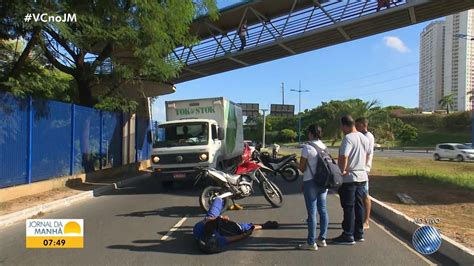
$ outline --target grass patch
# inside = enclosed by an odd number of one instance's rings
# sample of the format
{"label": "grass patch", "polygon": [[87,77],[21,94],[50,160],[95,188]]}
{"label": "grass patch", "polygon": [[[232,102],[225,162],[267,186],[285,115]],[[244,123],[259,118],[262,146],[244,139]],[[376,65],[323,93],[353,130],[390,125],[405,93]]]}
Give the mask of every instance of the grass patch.
{"label": "grass patch", "polygon": [[[373,167],[370,175],[383,176],[396,176],[416,179],[417,182],[424,183],[431,185],[437,185],[441,186],[446,185],[450,185],[468,189],[474,190],[474,163],[470,162],[435,161],[432,159],[425,159],[409,157],[403,158],[393,158],[379,157],[375,156],[373,163]],[[332,153],[333,158],[337,159],[337,154]],[[298,162],[299,160],[300,152],[297,150]],[[280,153],[281,156],[290,154],[288,153]]]}
{"label": "grass patch", "polygon": [[474,190],[474,163],[469,163],[433,161],[432,159],[399,158],[379,158],[375,157],[374,160],[371,175],[398,176],[415,178],[422,182],[436,183],[440,185],[451,185]]}
{"label": "grass patch", "polygon": [[417,141],[409,144],[409,146],[415,146],[420,147],[433,146],[433,147],[437,144],[447,142],[463,143],[467,143],[471,141],[471,137],[469,132],[458,133],[448,132],[427,132],[419,131]]}

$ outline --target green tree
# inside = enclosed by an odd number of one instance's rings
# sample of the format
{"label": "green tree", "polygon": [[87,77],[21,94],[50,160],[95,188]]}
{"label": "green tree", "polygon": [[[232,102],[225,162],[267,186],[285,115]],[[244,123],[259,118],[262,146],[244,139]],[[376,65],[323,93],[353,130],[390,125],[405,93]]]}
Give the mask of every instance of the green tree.
{"label": "green tree", "polygon": [[444,96],[440,99],[438,103],[440,104],[442,108],[446,108],[447,114],[449,114],[450,110],[451,109],[453,108],[454,100],[454,94],[451,94]]}
{"label": "green tree", "polygon": [[[8,86],[10,91],[16,96],[22,98],[30,95],[39,98],[55,99],[65,102],[70,102],[72,97],[73,91],[72,76],[59,71],[53,67],[46,64],[46,58],[43,57],[41,52],[37,49],[30,52],[23,65],[23,71],[14,78],[11,78],[3,84]],[[0,40],[0,72],[5,73],[9,68],[11,63],[15,61],[19,54],[23,54],[25,47],[25,42],[22,38],[15,40]]]}
{"label": "green tree", "polygon": [[297,134],[294,130],[290,129],[284,129],[279,132],[279,136],[278,136],[281,141],[286,142],[292,142],[296,139],[297,135]]}
{"label": "green tree", "polygon": [[396,134],[396,138],[401,141],[402,144],[406,144],[411,143],[417,139],[418,135],[418,130],[414,127],[408,124],[402,124],[404,125],[400,128]]}
{"label": "green tree", "polygon": [[[140,80],[145,79],[157,81],[165,81],[177,76],[182,65],[169,58],[170,53],[178,46],[188,46],[196,42],[197,38],[188,33],[189,28],[197,14],[202,14],[203,10],[209,13],[212,19],[217,18],[217,8],[214,0],[150,1],[143,0],[95,1],[34,1],[20,0],[18,1],[1,1],[0,10],[2,39],[13,39],[22,38],[26,40],[25,49],[10,65],[1,78],[4,89],[11,90],[13,84],[19,84],[18,89],[26,82],[19,77],[24,72],[28,57],[35,48],[39,47],[50,64],[60,71],[73,77],[76,86],[75,102],[88,106],[94,106],[101,103],[113,103],[116,98],[122,103],[113,107],[122,111],[131,111],[136,104],[123,97],[123,88],[125,84],[134,84],[140,88]],[[60,23],[55,22],[41,23],[27,23],[22,20],[27,13],[45,13],[53,14],[76,14],[78,22]],[[100,73],[106,64],[109,64],[104,73]],[[128,58],[119,55],[127,54]],[[100,107],[107,108],[106,104]]]}
{"label": "green tree", "polygon": [[375,137],[376,143],[380,144],[383,146],[389,146],[390,142],[394,140],[395,140],[395,138],[394,133],[393,133],[389,123],[386,123],[379,125],[373,129],[373,132]]}
{"label": "green tree", "polygon": [[341,138],[340,125],[340,118],[345,115],[352,115],[355,119],[359,117],[370,117],[372,113],[380,109],[376,100],[368,102],[366,102],[360,99],[348,99],[350,100],[340,101],[339,100],[327,102],[322,102],[322,105],[303,114],[302,122],[304,128],[313,123],[318,123],[323,129],[324,136],[331,138],[335,141]]}

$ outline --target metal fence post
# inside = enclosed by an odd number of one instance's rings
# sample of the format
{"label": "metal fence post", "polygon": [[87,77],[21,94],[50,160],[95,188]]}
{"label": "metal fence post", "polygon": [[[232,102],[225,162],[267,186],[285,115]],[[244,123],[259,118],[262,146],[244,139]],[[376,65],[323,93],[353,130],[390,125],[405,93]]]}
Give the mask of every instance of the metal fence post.
{"label": "metal fence post", "polygon": [[101,109],[99,112],[100,125],[99,130],[99,140],[99,170],[102,170],[103,158],[103,154],[102,156],[103,150],[103,116],[103,112]]}
{"label": "metal fence post", "polygon": [[138,120],[139,122],[138,116],[139,115],[135,114],[135,163],[139,162],[138,161]]}
{"label": "metal fence post", "polygon": [[123,159],[124,147],[123,143],[124,133],[124,124],[123,120],[124,118],[124,114],[122,111],[120,114],[120,162],[119,166],[122,166],[124,164]]}
{"label": "metal fence post", "polygon": [[131,149],[130,145],[131,147],[130,141],[131,143],[131,118],[132,118],[130,113],[127,113],[127,140],[126,138],[127,144],[127,162],[125,163],[129,164],[131,163],[130,156]]}
{"label": "metal fence post", "polygon": [[75,119],[76,111],[75,104],[72,104],[71,107],[71,139],[70,158],[70,175],[73,175],[74,173],[74,167],[75,161],[74,154],[75,132],[75,128],[76,124],[75,123]]}
{"label": "metal fence post", "polygon": [[32,182],[32,143],[33,117],[32,98],[30,95],[28,98],[28,104],[27,111],[28,109],[27,128],[27,166],[26,164],[27,169],[26,173],[27,181],[28,184]]}

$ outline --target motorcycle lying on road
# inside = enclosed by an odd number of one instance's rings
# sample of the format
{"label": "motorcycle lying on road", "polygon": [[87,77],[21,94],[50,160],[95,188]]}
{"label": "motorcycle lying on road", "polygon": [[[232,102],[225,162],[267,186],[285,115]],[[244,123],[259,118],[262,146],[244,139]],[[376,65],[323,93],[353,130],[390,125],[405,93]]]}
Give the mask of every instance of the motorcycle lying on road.
{"label": "motorcycle lying on road", "polygon": [[250,196],[255,193],[252,185],[257,184],[263,193],[266,200],[274,207],[281,207],[283,202],[283,194],[276,184],[269,180],[261,169],[264,165],[258,162],[246,160],[237,166],[235,174],[231,174],[211,168],[197,168],[200,172],[196,178],[195,185],[197,184],[202,177],[208,177],[212,179],[216,185],[207,186],[202,192],[199,198],[200,207],[207,211],[208,211],[213,200],[217,197],[222,198],[224,202],[224,209],[226,209],[232,204],[233,200],[238,200]]}
{"label": "motorcycle lying on road", "polygon": [[267,167],[263,169],[266,173],[274,176],[280,174],[286,182],[293,182],[297,180],[300,174],[298,169],[296,153],[279,158],[272,158],[269,154],[265,152],[261,153],[257,150],[255,150],[252,155],[252,159],[257,162],[261,162]]}

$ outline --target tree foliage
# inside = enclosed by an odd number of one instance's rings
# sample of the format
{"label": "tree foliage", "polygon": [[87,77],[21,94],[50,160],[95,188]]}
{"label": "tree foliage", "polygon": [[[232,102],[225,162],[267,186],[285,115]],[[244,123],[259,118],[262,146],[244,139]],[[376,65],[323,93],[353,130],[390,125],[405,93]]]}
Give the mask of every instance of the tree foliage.
{"label": "tree foliage", "polygon": [[280,141],[287,142],[292,142],[297,138],[297,134],[294,130],[290,129],[284,129],[279,132],[279,137]]}
{"label": "tree foliage", "polygon": [[[418,129],[406,123],[395,116],[393,111],[403,109],[403,113],[410,113],[414,110],[405,108],[398,106],[393,106],[384,108],[380,107],[377,101],[364,101],[360,99],[351,99],[343,101],[338,100],[336,101],[324,102],[318,107],[305,111],[302,115],[302,133],[310,124],[317,123],[323,128],[323,138],[327,140],[332,140],[334,144],[337,140],[342,138],[342,134],[340,128],[340,118],[345,115],[350,115],[355,119],[361,117],[367,117],[369,120],[369,130],[373,132],[377,143],[384,145],[390,145],[393,141],[397,140],[403,143],[409,143],[417,140]],[[275,141],[287,142],[297,138],[295,134],[294,138],[289,132],[290,131],[297,133],[297,117],[286,118],[268,116],[266,120],[267,126],[267,138],[268,142]],[[257,130],[245,130],[246,138],[260,140],[261,136],[263,121],[260,116],[256,120],[257,126]],[[302,134],[302,140],[306,141],[306,134]]]}
{"label": "tree foliage", "polygon": [[401,141],[402,144],[408,144],[415,141],[416,140],[418,136],[418,132],[416,128],[408,124],[403,124],[396,132],[396,138]]}
{"label": "tree foliage", "polygon": [[453,109],[454,99],[455,101],[454,96],[456,95],[452,94],[448,94],[450,95],[446,95],[441,98],[438,103],[439,103],[442,108],[446,108],[447,114],[448,114],[451,112],[449,111]]}
{"label": "tree foliage", "polygon": [[[209,13],[212,19],[217,17],[217,8],[214,0],[193,1],[189,0],[173,1],[124,0],[114,1],[76,1],[72,0],[56,1],[35,1],[19,0],[17,1],[2,1],[0,5],[0,25],[1,39],[6,40],[24,39],[26,43],[22,53],[14,56],[6,65],[1,80],[3,89],[19,91],[26,87],[30,76],[28,60],[35,49],[39,49],[49,65],[61,72],[71,76],[75,83],[74,92],[69,91],[69,96],[74,102],[89,106],[95,106],[112,109],[125,104],[134,107],[134,103],[124,97],[124,84],[131,84],[140,89],[142,79],[158,81],[165,81],[177,76],[181,67],[179,63],[172,60],[169,55],[178,46],[189,46],[198,40],[188,32],[190,25],[197,14]],[[24,17],[27,13],[76,14],[77,22],[24,22]],[[32,77],[38,82],[44,82],[40,77]],[[25,89],[22,93],[27,94],[31,93],[30,89]],[[51,78],[46,74],[45,78]]]}
{"label": "tree foliage", "polygon": [[[30,95],[34,97],[52,99],[68,102],[72,102],[74,84],[72,82],[72,76],[59,71],[47,64],[47,61],[38,49],[34,49],[26,59],[21,72],[14,77],[10,77],[2,83],[16,96],[22,98]],[[17,40],[0,40],[0,73],[6,73],[19,54],[23,53],[26,43],[22,38]]]}

